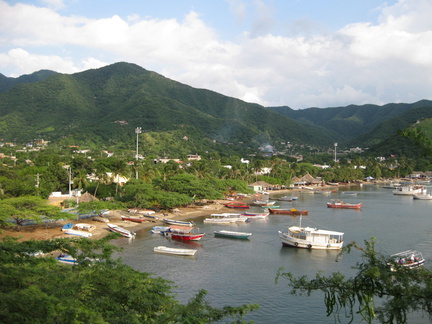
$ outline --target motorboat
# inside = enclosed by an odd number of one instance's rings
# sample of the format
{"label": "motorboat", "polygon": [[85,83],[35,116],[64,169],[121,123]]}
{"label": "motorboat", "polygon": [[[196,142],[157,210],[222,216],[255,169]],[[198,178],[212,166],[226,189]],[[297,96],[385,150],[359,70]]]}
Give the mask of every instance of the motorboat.
{"label": "motorboat", "polygon": [[346,203],[341,200],[332,200],[331,202],[327,202],[327,207],[330,208],[351,209],[359,209],[361,208],[363,203]]}
{"label": "motorboat", "polygon": [[251,233],[241,232],[222,230],[218,230],[220,231],[214,231],[214,235],[217,237],[233,238],[238,239],[249,239],[249,237],[253,234]]}
{"label": "motorboat", "polygon": [[164,218],[163,217],[162,221],[167,224],[172,225],[187,226],[192,227],[196,224],[192,221],[183,221],[170,219]]}
{"label": "motorboat", "polygon": [[[390,257],[394,262],[394,263],[398,264],[403,267],[410,268],[416,268],[424,265],[425,261],[424,257],[423,257],[422,253],[416,250],[408,250],[401,252],[391,255]],[[394,265],[390,265],[392,266],[392,270],[396,270],[395,269]]]}
{"label": "motorboat", "polygon": [[317,249],[328,250],[337,250],[342,248],[344,243],[343,239],[344,233],[339,232],[308,227],[302,227],[301,223],[302,217],[300,215],[299,225],[289,227],[287,232],[278,231],[279,235],[282,245],[287,246],[299,248]]}
{"label": "motorboat", "polygon": [[154,252],[158,253],[171,254],[176,255],[193,256],[198,251],[195,249],[188,249],[172,248],[164,246],[156,246],[158,247],[154,247]]}
{"label": "motorboat", "polygon": [[136,235],[136,233],[129,230],[123,228],[119,226],[114,224],[108,223],[107,225],[112,232],[118,233],[122,235],[123,236],[130,238],[134,238]]}
{"label": "motorboat", "polygon": [[297,216],[300,215],[308,215],[308,210],[298,210],[294,208],[290,209],[278,209],[268,208],[270,214],[274,214],[289,215]]}
{"label": "motorboat", "polygon": [[[185,231],[182,229],[174,228],[170,227],[169,229],[163,232],[164,236],[169,238],[182,240],[189,241],[196,241],[201,240],[201,238],[206,234],[204,233],[197,233],[192,229],[189,231]],[[197,228],[196,231],[198,230]]]}
{"label": "motorboat", "polygon": [[205,223],[222,224],[226,224],[240,222],[246,222],[249,216],[245,216],[241,214],[235,213],[221,213],[219,214],[211,214],[210,217],[204,219],[203,222]]}
{"label": "motorboat", "polygon": [[70,235],[74,235],[82,237],[91,237],[92,235],[93,234],[87,231],[84,231],[72,229],[68,229],[64,231],[66,235],[67,234]]}

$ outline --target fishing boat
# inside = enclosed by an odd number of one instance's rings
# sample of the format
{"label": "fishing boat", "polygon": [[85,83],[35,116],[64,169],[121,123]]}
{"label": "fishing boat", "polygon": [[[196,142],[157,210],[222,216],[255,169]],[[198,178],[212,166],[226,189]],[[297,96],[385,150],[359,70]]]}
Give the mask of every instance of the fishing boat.
{"label": "fishing boat", "polygon": [[112,232],[118,233],[122,235],[123,236],[130,238],[134,238],[136,235],[137,234],[131,231],[118,226],[118,225],[113,224],[109,223],[107,225]]}
{"label": "fishing boat", "polygon": [[150,221],[150,220],[142,216],[125,215],[121,215],[122,220],[125,221],[129,221],[133,222],[142,223]]}
{"label": "fishing boat", "polygon": [[281,201],[293,201],[298,199],[298,197],[296,196],[282,196],[284,197],[276,198],[276,200]]}
{"label": "fishing boat", "polygon": [[154,252],[158,253],[171,254],[176,255],[193,256],[198,251],[195,249],[185,249],[175,248],[171,248],[164,246],[156,246],[158,247],[154,247]]}
{"label": "fishing boat", "polygon": [[170,227],[168,226],[155,226],[151,229],[151,233],[154,234],[161,234],[161,233],[166,231],[169,230]]}
{"label": "fishing boat", "polygon": [[254,200],[250,205],[253,206],[270,206],[274,205],[276,201],[271,201],[265,200],[258,199]]}
{"label": "fishing boat", "polygon": [[192,227],[196,224],[192,221],[184,221],[169,219],[163,218],[162,221],[167,224],[172,225],[187,226]]}
{"label": "fishing boat", "polygon": [[247,218],[249,219],[247,220],[260,219],[266,219],[268,217],[269,213],[269,212],[260,213],[246,212],[242,214],[241,215]]}
{"label": "fishing boat", "polygon": [[233,238],[238,239],[249,239],[249,237],[253,234],[251,233],[241,232],[222,230],[218,230],[220,231],[214,231],[214,235],[217,237]]}
{"label": "fishing boat", "polygon": [[248,218],[247,216],[243,216],[242,214],[234,213],[222,213],[220,214],[211,214],[210,217],[204,219],[203,221],[204,223],[221,224],[226,224],[240,222],[246,222]]}
{"label": "fishing boat", "polygon": [[225,207],[232,208],[242,209],[246,209],[250,208],[250,206],[244,203],[240,202],[230,202],[225,204],[224,203]]}
{"label": "fishing boat", "polygon": [[362,207],[362,203],[346,203],[340,200],[332,200],[331,202],[327,202],[327,207],[330,208],[351,209],[359,209]]}
{"label": "fishing boat", "polygon": [[302,217],[300,215],[299,225],[289,227],[287,232],[278,231],[279,235],[282,245],[287,246],[299,248],[317,249],[328,250],[334,250],[341,249],[343,245],[343,239],[344,233],[340,232],[319,229],[315,228],[307,227],[302,227],[301,223]]}
{"label": "fishing boat", "polygon": [[423,188],[422,186],[402,186],[398,188],[397,187],[394,191],[393,189],[393,194],[396,195],[412,196],[415,194],[419,194],[422,192]]}
{"label": "fishing boat", "polygon": [[68,229],[64,231],[66,233],[64,234],[74,235],[82,237],[91,237],[92,235],[93,234],[87,231],[84,231],[72,229]]}
{"label": "fishing boat", "polygon": [[278,209],[268,208],[270,214],[275,214],[288,215],[292,215],[296,216],[301,215],[308,215],[308,211],[306,210],[298,210],[294,208],[290,209]]}
{"label": "fishing boat", "polygon": [[[421,252],[414,250],[409,250],[401,252],[391,255],[391,257],[390,258],[394,260],[394,264],[395,262],[401,266],[408,268],[416,268],[424,265],[425,261],[424,257],[423,257]],[[394,270],[394,268],[392,265],[392,270]]]}
{"label": "fishing boat", "polygon": [[206,234],[204,233],[196,233],[197,229],[186,232],[182,229],[179,229],[170,227],[167,231],[164,231],[164,236],[169,238],[182,240],[187,241],[196,241],[201,240],[201,238]]}
{"label": "fishing boat", "polygon": [[413,199],[422,200],[432,200],[432,193],[427,191],[426,189],[424,190],[421,191],[423,192],[416,194],[413,195]]}

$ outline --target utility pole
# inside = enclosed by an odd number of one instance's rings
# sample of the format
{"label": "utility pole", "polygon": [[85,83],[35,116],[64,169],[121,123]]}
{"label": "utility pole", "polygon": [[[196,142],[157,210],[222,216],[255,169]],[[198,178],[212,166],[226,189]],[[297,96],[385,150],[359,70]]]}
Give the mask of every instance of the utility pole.
{"label": "utility pole", "polygon": [[136,135],[136,167],[136,179],[138,179],[138,168],[137,170],[138,164],[138,157],[139,159],[138,151],[139,135],[140,133],[141,135],[142,131],[141,127],[136,127],[135,131]]}
{"label": "utility pole", "polygon": [[334,162],[337,162],[337,157],[336,156],[337,152],[335,151],[337,151],[337,147],[338,143],[334,143]]}

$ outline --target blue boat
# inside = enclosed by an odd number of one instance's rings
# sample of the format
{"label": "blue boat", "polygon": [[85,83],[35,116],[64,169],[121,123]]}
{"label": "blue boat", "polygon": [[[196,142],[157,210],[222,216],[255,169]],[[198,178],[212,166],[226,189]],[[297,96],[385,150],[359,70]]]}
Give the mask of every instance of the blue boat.
{"label": "blue boat", "polygon": [[62,227],[62,231],[67,231],[73,229],[74,224],[72,223],[68,223],[66,224]]}

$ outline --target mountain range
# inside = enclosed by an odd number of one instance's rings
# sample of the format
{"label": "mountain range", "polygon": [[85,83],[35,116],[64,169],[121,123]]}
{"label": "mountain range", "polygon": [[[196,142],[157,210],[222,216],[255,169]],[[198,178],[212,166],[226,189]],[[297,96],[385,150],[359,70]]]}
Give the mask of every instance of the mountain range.
{"label": "mountain range", "polygon": [[367,105],[294,110],[288,107],[268,107],[246,102],[205,89],[198,89],[175,81],[131,63],[120,62],[108,66],[73,74],[63,74],[45,70],[16,78],[9,78],[0,74],[0,137],[5,141],[28,142],[38,138],[53,141],[68,140],[68,143],[117,145],[133,148],[136,128],[141,127],[145,140],[142,145],[149,150],[153,146],[153,152],[172,149],[203,150],[227,150],[227,145],[231,145],[230,150],[235,151],[234,147],[252,151],[259,147],[287,145],[285,143],[300,144],[323,148],[331,146],[336,142],[346,146],[368,146],[381,145],[395,136],[397,130],[404,129],[419,120],[432,117],[432,101],[424,100],[409,104],[401,103],[392,103],[381,106]]}

